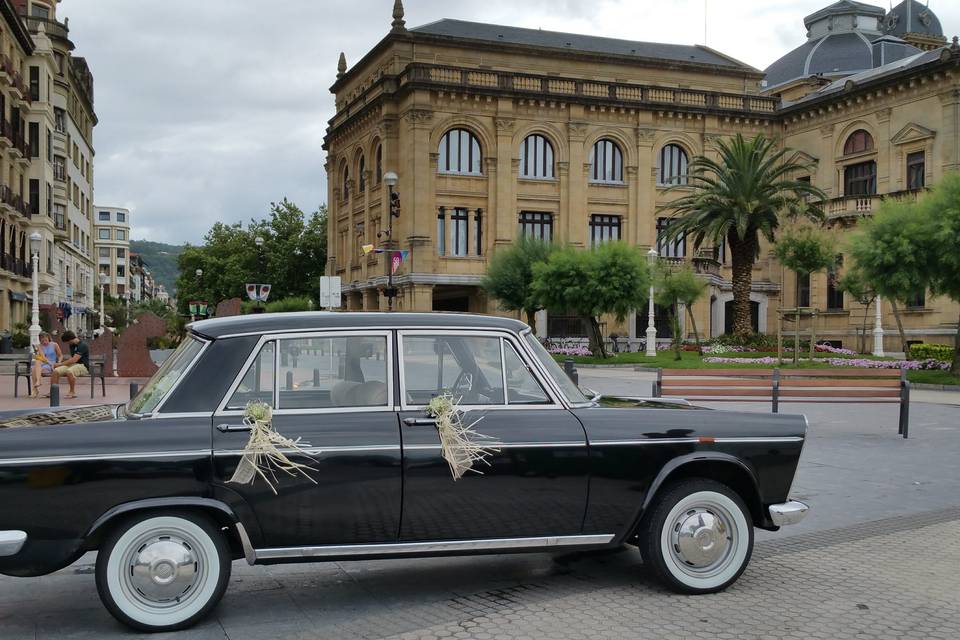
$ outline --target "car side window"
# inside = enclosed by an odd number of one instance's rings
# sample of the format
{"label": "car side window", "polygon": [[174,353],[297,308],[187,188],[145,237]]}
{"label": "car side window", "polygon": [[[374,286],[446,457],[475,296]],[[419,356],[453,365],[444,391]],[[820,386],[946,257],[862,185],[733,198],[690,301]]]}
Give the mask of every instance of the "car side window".
{"label": "car side window", "polygon": [[342,336],[316,337],[280,340],[279,409],[310,409],[380,407],[388,407],[390,395],[388,384],[387,336]]}
{"label": "car side window", "polygon": [[508,404],[512,405],[535,404],[551,404],[551,400],[509,341],[504,340],[504,361],[507,383],[507,392]]}
{"label": "car side window", "polygon": [[403,356],[404,390],[406,403],[410,405],[426,405],[432,398],[446,393],[451,395],[462,405],[504,404],[503,373],[499,336],[442,335],[438,336],[406,335],[403,339]]}
{"label": "car side window", "polygon": [[243,410],[249,402],[258,401],[264,402],[273,407],[274,403],[275,363],[275,343],[271,341],[264,344],[259,353],[249,366],[239,385],[231,397],[225,408],[229,410]]}

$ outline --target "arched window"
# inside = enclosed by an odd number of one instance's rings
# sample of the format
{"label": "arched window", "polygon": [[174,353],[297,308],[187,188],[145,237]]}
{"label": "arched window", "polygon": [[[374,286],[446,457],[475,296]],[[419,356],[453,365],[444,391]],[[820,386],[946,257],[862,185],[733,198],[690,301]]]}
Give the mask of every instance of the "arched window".
{"label": "arched window", "polygon": [[376,149],[375,156],[375,172],[374,177],[375,181],[375,185],[379,186],[382,181],[382,154],[383,156],[382,144],[379,144]]}
{"label": "arched window", "polygon": [[473,133],[465,129],[456,128],[447,132],[440,141],[439,150],[439,172],[444,173],[475,175],[481,175],[481,148],[478,140]]}
{"label": "arched window", "polygon": [[870,151],[874,150],[874,142],[872,136],[866,130],[860,129],[853,132],[848,138],[845,143],[844,150],[844,155],[848,155],[853,154]]}
{"label": "arched window", "polygon": [[365,157],[362,155],[360,155],[358,163],[358,185],[360,193],[364,193],[366,186],[366,178],[365,174],[366,170],[365,163]]}
{"label": "arched window", "polygon": [[590,177],[590,182],[613,183],[623,183],[623,156],[619,146],[611,139],[601,139],[594,144],[590,157],[591,172]]}
{"label": "arched window", "polygon": [[688,158],[686,151],[677,144],[669,144],[662,147],[659,157],[658,185],[666,185],[687,184]]}
{"label": "arched window", "polygon": [[526,137],[520,147],[520,174],[522,178],[543,179],[551,179],[555,178],[554,163],[554,150],[552,145],[546,137],[539,134],[533,134]]}
{"label": "arched window", "polygon": [[349,196],[349,169],[348,165],[344,162],[341,169],[341,199],[346,200]]}

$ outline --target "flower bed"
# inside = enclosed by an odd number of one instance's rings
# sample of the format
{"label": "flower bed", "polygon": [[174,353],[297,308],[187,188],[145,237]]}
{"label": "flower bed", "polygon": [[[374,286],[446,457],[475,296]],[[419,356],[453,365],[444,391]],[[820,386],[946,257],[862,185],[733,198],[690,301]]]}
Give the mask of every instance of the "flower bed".
{"label": "flower bed", "polygon": [[[861,358],[824,358],[814,361],[818,363],[826,364],[837,367],[854,367],[876,369],[934,370],[950,370],[950,364],[933,359],[921,360],[873,360]],[[759,358],[723,357],[705,357],[702,362],[714,364],[742,364],[775,365],[780,364],[777,358],[768,356]],[[809,358],[802,358],[801,362],[810,362]]]}
{"label": "flower bed", "polygon": [[591,356],[593,355],[589,348],[582,346],[572,346],[566,347],[554,346],[549,348],[549,353],[554,355],[571,356]]}

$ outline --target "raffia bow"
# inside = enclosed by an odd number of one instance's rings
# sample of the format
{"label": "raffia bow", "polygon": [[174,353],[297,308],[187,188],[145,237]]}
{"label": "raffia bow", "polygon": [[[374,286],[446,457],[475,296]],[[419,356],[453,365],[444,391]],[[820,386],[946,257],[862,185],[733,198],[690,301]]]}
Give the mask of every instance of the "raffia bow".
{"label": "raffia bow", "polygon": [[466,425],[464,419],[466,412],[459,408],[458,403],[449,393],[432,398],[427,407],[427,413],[435,419],[441,443],[442,457],[447,461],[454,481],[458,480],[468,471],[483,474],[473,466],[477,463],[489,464],[488,457],[500,449],[492,447],[484,447],[478,440],[491,438],[472,429],[481,420],[483,416]]}
{"label": "raffia bow", "polygon": [[315,468],[292,461],[281,449],[313,459],[304,449],[309,443],[302,442],[300,438],[294,440],[277,433],[272,426],[272,408],[264,402],[249,402],[245,408],[244,424],[251,428],[250,437],[244,449],[244,453],[233,475],[227,483],[252,484],[258,476],[263,479],[276,496],[277,470],[291,476],[301,475],[316,484],[316,480],[305,472]]}

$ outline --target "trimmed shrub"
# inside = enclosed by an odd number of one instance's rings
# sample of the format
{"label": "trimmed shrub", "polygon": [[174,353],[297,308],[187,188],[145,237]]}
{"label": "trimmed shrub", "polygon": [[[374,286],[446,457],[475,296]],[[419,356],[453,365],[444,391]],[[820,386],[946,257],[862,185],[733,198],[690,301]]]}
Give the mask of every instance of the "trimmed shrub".
{"label": "trimmed shrub", "polygon": [[954,352],[954,348],[948,345],[932,344],[921,343],[912,345],[910,349],[911,358],[915,360],[922,360],[933,359],[948,362],[952,362]]}

